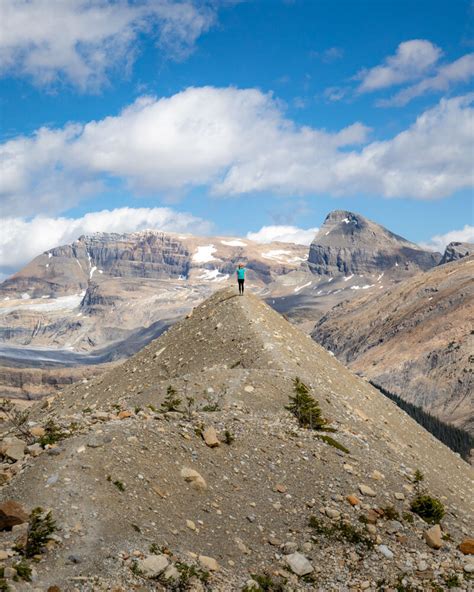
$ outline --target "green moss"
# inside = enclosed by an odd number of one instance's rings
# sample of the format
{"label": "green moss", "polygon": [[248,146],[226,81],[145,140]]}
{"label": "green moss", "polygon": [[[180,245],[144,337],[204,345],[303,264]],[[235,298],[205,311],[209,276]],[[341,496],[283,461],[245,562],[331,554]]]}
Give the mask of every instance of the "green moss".
{"label": "green moss", "polygon": [[412,512],[416,513],[418,515],[428,523],[439,523],[445,514],[445,510],[441,501],[427,494],[419,494],[412,500],[410,508]]}

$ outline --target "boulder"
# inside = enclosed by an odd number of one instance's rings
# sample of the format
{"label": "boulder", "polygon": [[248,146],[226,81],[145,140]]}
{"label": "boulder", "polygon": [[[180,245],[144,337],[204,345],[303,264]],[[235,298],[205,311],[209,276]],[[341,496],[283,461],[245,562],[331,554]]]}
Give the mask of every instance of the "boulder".
{"label": "boulder", "polygon": [[5,457],[16,462],[24,458],[25,453],[25,449],[26,445],[25,442],[15,437],[8,437],[3,439],[0,449],[1,454]]}
{"label": "boulder", "polygon": [[285,560],[292,572],[299,576],[303,576],[308,574],[313,571],[313,567],[307,558],[303,555],[297,552],[285,556]]}
{"label": "boulder", "polygon": [[463,554],[468,555],[474,555],[474,538],[466,538],[459,544],[458,548]]}
{"label": "boulder", "polygon": [[206,569],[210,571],[217,571],[219,570],[219,566],[216,560],[210,557],[202,555],[199,555],[199,562],[204,569]]}
{"label": "boulder", "polygon": [[203,477],[199,473],[193,469],[185,467],[183,467],[181,471],[181,477],[183,477],[186,482],[190,483],[192,488],[198,491],[203,491],[207,489],[207,484]]}
{"label": "boulder", "polygon": [[8,500],[0,505],[0,530],[10,529],[14,526],[28,522],[29,516],[22,506],[17,502],[13,500]]}
{"label": "boulder", "polygon": [[424,532],[424,538],[428,546],[434,549],[440,549],[443,545],[442,536],[442,532],[438,523],[432,527]]}
{"label": "boulder", "polygon": [[204,440],[206,445],[212,448],[217,447],[221,444],[220,443],[217,436],[216,430],[212,426],[208,426],[203,432],[203,436],[202,436]]}
{"label": "boulder", "polygon": [[163,554],[159,555],[150,555],[142,559],[137,561],[137,566],[139,570],[145,577],[150,578],[154,578],[158,577],[161,573],[165,571],[169,564],[169,561],[167,556]]}

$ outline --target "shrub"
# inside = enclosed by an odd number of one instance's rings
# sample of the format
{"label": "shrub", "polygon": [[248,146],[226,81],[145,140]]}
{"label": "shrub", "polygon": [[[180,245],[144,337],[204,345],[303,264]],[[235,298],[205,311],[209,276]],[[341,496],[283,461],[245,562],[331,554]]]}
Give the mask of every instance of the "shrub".
{"label": "shrub", "polygon": [[242,592],[285,592],[286,588],[285,587],[286,580],[279,578],[278,581],[269,575],[267,574],[251,574],[252,579],[257,585],[245,586],[242,590]]}
{"label": "shrub", "polygon": [[45,513],[41,507],[34,508],[30,514],[26,543],[23,552],[26,557],[30,558],[42,552],[46,544],[50,539],[52,534],[57,530],[56,524],[51,515],[51,511],[46,512]]}
{"label": "shrub", "polygon": [[55,423],[53,419],[49,419],[44,427],[45,431],[44,435],[40,437],[39,441],[40,445],[44,448],[48,445],[52,445],[63,439],[66,435],[59,426]]}
{"label": "shrub", "polygon": [[31,583],[32,570],[28,563],[23,559],[12,566],[16,569],[18,578]]}
{"label": "shrub", "polygon": [[20,436],[24,438],[28,444],[32,444],[35,440],[34,436],[32,435],[28,426],[29,412],[25,410],[19,410],[9,399],[4,399],[0,401],[0,410],[6,417]]}
{"label": "shrub", "polygon": [[317,401],[311,395],[308,387],[297,377],[293,380],[294,397],[290,395],[290,403],[285,408],[291,412],[297,419],[300,426],[314,430],[323,429],[327,422],[322,416],[322,412]]}
{"label": "shrub", "polygon": [[416,513],[418,515],[428,523],[439,523],[445,514],[445,509],[441,501],[427,494],[419,494],[412,500],[410,508],[412,512]]}
{"label": "shrub", "polygon": [[235,436],[230,431],[226,429],[224,433],[224,441],[227,445],[231,445],[234,441],[235,440]]}
{"label": "shrub", "polygon": [[348,454],[351,452],[346,447],[336,440],[330,436],[324,435],[318,435],[317,438],[334,447],[339,450],[343,451],[344,453]]}
{"label": "shrub", "polygon": [[382,508],[384,518],[388,519],[389,520],[399,520],[400,518],[399,512],[393,507],[395,506],[389,506]]}
{"label": "shrub", "polygon": [[367,549],[372,549],[374,544],[371,538],[363,531],[361,531],[351,524],[342,520],[336,523],[325,524],[319,519],[312,515],[309,520],[309,525],[317,535],[325,536],[332,539],[343,542],[348,542],[352,544],[361,546]]}
{"label": "shrub", "polygon": [[177,396],[177,392],[175,388],[169,385],[167,389],[166,395],[164,400],[161,405],[161,412],[176,412],[181,410],[179,408],[182,402],[180,398]]}

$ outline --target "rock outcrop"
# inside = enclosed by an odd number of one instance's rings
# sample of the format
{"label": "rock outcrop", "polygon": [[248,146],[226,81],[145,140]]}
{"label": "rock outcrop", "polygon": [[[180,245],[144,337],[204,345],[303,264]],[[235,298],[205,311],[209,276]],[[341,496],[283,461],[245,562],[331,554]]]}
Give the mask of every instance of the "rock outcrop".
{"label": "rock outcrop", "polygon": [[474,244],[465,242],[452,242],[447,245],[444,253],[442,258],[439,264],[443,264],[458,260],[464,257],[469,256],[474,254]]}
{"label": "rock outcrop", "polygon": [[[331,355],[252,294],[239,297],[234,290],[220,290],[132,358],[86,384],[72,385],[48,403],[33,409],[27,425],[45,429],[43,439],[27,446],[24,459],[1,465],[5,477],[0,503],[13,500],[27,511],[30,532],[42,525],[43,539],[35,539],[34,562],[26,554],[23,524],[0,534],[4,577],[12,577],[23,556],[22,573],[32,568],[35,588],[88,591],[173,589],[226,591],[257,590],[261,581],[269,589],[318,590],[426,589],[426,573],[433,586],[442,587],[449,578],[466,591],[473,558],[457,548],[471,535],[472,513],[469,505],[472,469],[361,378],[356,377]],[[306,385],[332,432],[307,429],[287,408],[290,398],[295,396],[295,378]],[[423,536],[431,526],[410,508],[420,481],[415,470],[423,471],[423,489],[437,500],[443,538],[441,551],[430,545],[436,538]],[[221,445],[209,447],[203,439],[203,429],[213,427]],[[22,533],[23,547],[16,542]]]}
{"label": "rock outcrop", "polygon": [[390,271],[403,278],[421,270],[426,270],[438,264],[441,258],[440,254],[425,250],[360,215],[346,211],[336,210],[329,214],[311,244],[308,259],[309,268],[315,274],[333,276],[343,274],[347,275],[354,274],[363,275]]}
{"label": "rock outcrop", "polygon": [[474,309],[474,257],[470,256],[415,276],[396,286],[376,294],[341,304],[322,317],[315,327],[312,335],[315,340],[332,352],[352,369],[405,400],[418,406],[443,420],[474,433],[472,394],[474,390],[472,344]]}

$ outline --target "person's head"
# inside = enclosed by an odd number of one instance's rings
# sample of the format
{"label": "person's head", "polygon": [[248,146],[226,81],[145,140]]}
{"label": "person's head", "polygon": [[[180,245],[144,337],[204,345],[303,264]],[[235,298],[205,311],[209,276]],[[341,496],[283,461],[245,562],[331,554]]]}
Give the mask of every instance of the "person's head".
{"label": "person's head", "polygon": [[241,268],[243,268],[243,264],[241,263],[239,263],[238,267]]}

